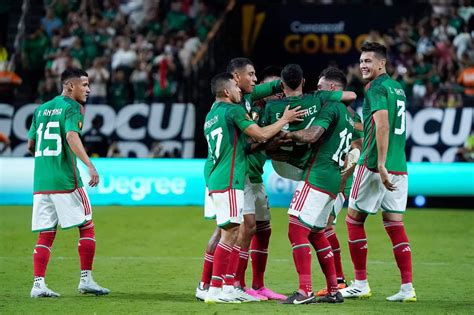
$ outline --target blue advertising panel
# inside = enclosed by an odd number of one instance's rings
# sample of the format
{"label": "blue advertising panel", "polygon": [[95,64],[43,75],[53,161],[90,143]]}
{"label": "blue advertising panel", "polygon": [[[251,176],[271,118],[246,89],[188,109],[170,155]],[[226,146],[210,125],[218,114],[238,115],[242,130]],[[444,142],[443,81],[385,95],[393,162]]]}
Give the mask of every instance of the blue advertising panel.
{"label": "blue advertising panel", "polygon": [[[101,181],[97,188],[86,187],[93,205],[203,205],[204,199],[204,189],[203,170],[204,160],[199,159],[94,159],[94,163],[101,177]],[[408,163],[410,196],[418,195],[433,196],[474,196],[474,163]],[[0,204],[21,204],[28,205],[32,203],[32,195],[34,160],[30,158],[0,158]],[[271,163],[266,163],[265,168],[264,182],[269,196],[270,205],[287,207],[297,183],[280,177],[273,170]],[[79,162],[79,167],[84,183],[88,182],[87,168]]]}

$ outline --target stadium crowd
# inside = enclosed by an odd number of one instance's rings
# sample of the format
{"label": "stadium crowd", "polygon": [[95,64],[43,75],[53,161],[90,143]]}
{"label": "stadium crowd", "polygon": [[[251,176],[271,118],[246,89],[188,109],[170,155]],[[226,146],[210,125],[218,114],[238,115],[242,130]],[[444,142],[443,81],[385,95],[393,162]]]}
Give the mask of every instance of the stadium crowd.
{"label": "stadium crowd", "polygon": [[53,0],[45,0],[46,15],[41,19],[40,26],[32,33],[26,35],[22,47],[22,64],[24,68],[23,75],[33,101],[44,102],[57,95],[60,89],[59,74],[69,67],[74,66],[86,69],[91,81],[91,94],[88,103],[106,103],[118,108],[127,104],[148,101],[177,101],[182,99],[183,90],[182,83],[191,70],[191,61],[201,44],[206,40],[208,33],[216,21],[216,17],[227,1],[213,0],[190,0],[152,1],[134,0],[125,1],[111,0],[100,1],[88,0],[77,1]]}
{"label": "stadium crowd", "polygon": [[[108,0],[103,2],[91,0],[74,1],[46,0],[46,14],[41,20],[41,27],[25,38],[22,48],[22,62],[25,68],[24,78],[30,89],[31,99],[42,103],[58,93],[59,87],[58,74],[71,65],[83,67],[90,75],[92,91],[88,103],[106,103],[118,108],[130,103],[179,101],[183,99],[183,84],[191,69],[191,60],[215,22],[218,14],[225,4],[225,0],[192,0],[152,1],[132,0],[128,1]],[[387,45],[393,62],[387,71],[405,87],[411,107],[458,107],[474,104],[474,17],[474,8],[469,1],[464,0],[455,5],[449,2],[431,0],[432,12],[420,19],[414,16],[403,19],[391,29],[384,33],[374,29],[370,31],[367,40]],[[357,63],[346,68],[349,85],[360,96],[364,85]]]}
{"label": "stadium crowd", "polygon": [[[366,41],[377,42],[386,45],[389,49],[391,63],[388,70],[392,77],[401,83],[407,94],[409,107],[428,107],[453,108],[465,105],[474,106],[474,10],[469,1],[461,1],[459,5],[453,5],[446,1],[432,1],[432,13],[419,19],[415,17],[404,18],[390,30],[385,33],[381,33],[377,30],[371,30]],[[351,87],[359,95],[363,95],[363,84],[358,63],[347,67],[348,80]]]}

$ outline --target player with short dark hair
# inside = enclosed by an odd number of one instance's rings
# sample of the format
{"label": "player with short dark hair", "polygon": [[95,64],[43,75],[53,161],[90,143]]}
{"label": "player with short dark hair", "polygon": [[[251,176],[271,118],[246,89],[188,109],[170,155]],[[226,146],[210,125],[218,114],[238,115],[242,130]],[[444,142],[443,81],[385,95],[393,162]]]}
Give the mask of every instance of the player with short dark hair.
{"label": "player with short dark hair", "polygon": [[[354,123],[354,131],[350,140],[350,146],[345,145],[342,152],[345,162],[344,168],[341,172],[341,183],[330,215],[328,221],[328,225],[324,231],[324,235],[331,246],[334,257],[335,268],[339,290],[347,287],[342,266],[341,257],[341,248],[336,233],[335,226],[337,216],[341,210],[345,201],[349,195],[353,180],[353,175],[356,159],[360,154],[360,150],[362,146],[363,129],[359,115],[353,111],[350,107],[347,107],[347,111]],[[328,67],[321,72],[317,86],[318,90],[332,91],[345,89],[347,81],[343,71],[334,67]],[[326,287],[317,292],[317,296],[325,296],[329,293]],[[324,264],[324,258],[321,254],[317,256],[321,264]]]}
{"label": "player with short dark hair", "polygon": [[28,149],[35,158],[34,181],[34,193],[32,223],[32,231],[40,232],[33,256],[34,270],[34,282],[30,297],[56,297],[60,295],[47,287],[44,279],[58,223],[64,229],[78,227],[80,236],[78,246],[81,269],[80,279],[78,288],[79,292],[100,295],[109,294],[109,290],[98,285],[92,278],[92,266],[95,253],[95,234],[91,207],[88,196],[84,188],[76,163],[76,156],[88,167],[90,178],[89,185],[94,188],[99,182],[99,176],[94,166],[88,157],[80,138],[80,134],[83,126],[84,105],[90,92],[88,76],[86,72],[80,69],[72,68],[64,71],[61,76],[63,87],[62,94],[43,104],[35,110],[28,136]]}
{"label": "player with short dark hair", "polygon": [[[308,94],[303,94],[303,87],[304,81],[303,72],[300,66],[296,64],[288,64],[282,71],[282,80],[284,93],[286,97],[280,100],[269,102],[266,109],[266,120],[270,123],[278,120],[281,114],[281,110],[288,104],[292,106],[299,106],[306,111],[302,122],[288,124],[283,130],[290,132],[283,136],[285,138],[297,131],[306,130],[312,126],[319,118],[323,109],[330,106],[325,104],[329,102],[336,102],[340,101],[351,102],[356,98],[355,93],[343,91],[318,91]],[[306,228],[293,213],[289,211],[290,216],[288,233],[293,250],[293,256],[299,279],[299,290],[285,300],[284,304],[306,304],[314,301],[314,295],[312,291],[311,276],[311,262],[309,233],[311,229]],[[276,171],[282,175],[292,174],[291,179],[305,183],[303,175],[308,163],[312,150],[306,141],[294,141],[294,144],[284,146],[280,150],[287,151],[288,158],[278,164],[274,160],[272,162]],[[317,248],[319,254],[327,258],[322,266],[327,280],[331,285],[331,294],[337,294],[337,282],[332,253],[329,245],[322,248]],[[333,193],[320,193],[322,196],[318,202],[307,206],[307,211],[321,212],[328,209],[333,200]],[[332,172],[329,176],[337,180]],[[309,193],[309,189],[305,188],[305,193]],[[317,244],[323,244],[318,239]],[[319,232],[316,236],[322,236]],[[317,195],[316,192],[310,195]]]}
{"label": "player with short dark hair", "polygon": [[[205,297],[205,303],[232,303],[255,300],[241,289],[227,283],[223,290],[224,279],[229,272],[230,259],[242,219],[244,196],[245,177],[247,172],[247,158],[244,151],[247,141],[247,135],[259,142],[265,142],[278,133],[285,124],[298,120],[302,113],[297,109],[286,109],[281,120],[274,124],[261,128],[253,121],[241,105],[241,91],[234,76],[225,73],[216,75],[212,81],[212,88],[216,97],[215,101],[206,117],[204,128],[204,133],[207,140],[209,149],[205,172],[207,186],[210,198],[209,203],[212,207],[217,224],[220,229],[220,237],[213,256],[212,275],[210,286]],[[209,169],[207,165],[212,165]]]}
{"label": "player with short dark hair", "polygon": [[346,218],[351,256],[355,272],[355,282],[341,291],[344,297],[351,298],[371,297],[371,292],[367,279],[366,263],[367,259],[367,241],[364,224],[368,214],[376,214],[381,207],[384,227],[392,242],[395,259],[401,274],[401,287],[399,292],[387,298],[388,301],[395,301],[412,302],[416,301],[416,294],[412,282],[412,270],[411,247],[404,228],[403,215],[406,210],[408,183],[407,167],[405,153],[406,131],[406,98],[405,93],[401,85],[386,73],[387,56],[385,47],[381,44],[368,42],[361,45],[360,68],[363,79],[368,81],[365,90],[365,97],[363,107],[364,134],[363,149],[355,171],[356,176],[350,194],[348,213]]}
{"label": "player with short dark hair", "polygon": [[[240,89],[243,95],[241,105],[248,114],[252,115],[252,105],[256,101],[281,92],[281,81],[277,80],[261,84],[256,85],[257,79],[252,62],[246,58],[234,58],[229,63],[227,68],[228,72],[232,74]],[[246,248],[245,243],[249,242],[256,229],[256,223],[255,218],[249,215],[244,215],[244,223],[241,227],[240,237],[233,249],[231,259],[232,263],[229,266],[229,270],[226,276],[226,284],[231,285],[236,285],[235,280],[241,277],[241,272],[246,261],[240,257],[248,256],[248,244]],[[216,227],[208,243],[204,257],[203,270],[200,283],[197,286],[195,295],[197,299],[204,300],[210,283],[214,257],[214,252],[220,237],[220,229]],[[215,219],[215,211],[210,200],[207,188],[206,187],[204,212],[207,219]],[[211,161],[207,159],[204,169],[204,176],[206,180],[212,167]],[[251,155],[249,163],[255,162]]]}

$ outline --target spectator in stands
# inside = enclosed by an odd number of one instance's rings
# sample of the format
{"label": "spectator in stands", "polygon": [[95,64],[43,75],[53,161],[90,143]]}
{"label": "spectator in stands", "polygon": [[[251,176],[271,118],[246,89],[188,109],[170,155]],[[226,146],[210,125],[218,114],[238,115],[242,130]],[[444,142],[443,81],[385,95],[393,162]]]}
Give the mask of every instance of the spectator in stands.
{"label": "spectator in stands", "polygon": [[41,80],[38,87],[38,98],[37,102],[39,103],[43,103],[48,101],[52,99],[57,96],[59,91],[58,90],[57,83],[54,77],[48,76]]}
{"label": "spectator in stands", "polygon": [[457,35],[457,31],[456,30],[453,26],[449,25],[449,20],[447,16],[443,16],[441,19],[441,23],[435,27],[432,34],[436,41],[440,42],[450,40],[448,39]]}
{"label": "spectator in stands", "polygon": [[116,109],[120,109],[128,103],[129,94],[128,92],[127,83],[125,80],[125,74],[123,70],[117,70],[113,72],[112,79],[110,86],[108,95],[109,103],[112,106]]}
{"label": "spectator in stands", "polygon": [[156,102],[166,102],[170,101],[177,89],[177,83],[174,76],[176,68],[176,66],[171,46],[165,46],[165,51],[162,55],[157,56],[153,62],[152,74],[153,80],[153,100]]}
{"label": "spectator in stands", "polygon": [[136,67],[132,73],[130,80],[133,86],[134,103],[143,103],[146,101],[148,92],[149,78],[148,66],[146,62],[143,61],[139,63],[138,62]]}
{"label": "spectator in stands", "polygon": [[130,48],[130,42],[126,37],[122,37],[118,39],[119,47],[117,51],[113,54],[112,58],[112,62],[111,66],[113,70],[115,70],[120,67],[125,68],[131,72],[137,59],[137,55],[135,51]]}
{"label": "spectator in stands", "polygon": [[15,96],[15,91],[18,86],[22,84],[22,79],[13,71],[9,69],[7,61],[0,61],[0,102],[9,103],[13,103]]}
{"label": "spectator in stands", "polygon": [[76,37],[72,48],[70,52],[71,57],[77,60],[81,64],[81,68],[86,68],[90,66],[90,64],[87,59],[87,55],[85,49],[83,48],[82,41],[79,37]]}
{"label": "spectator in stands", "polygon": [[453,43],[454,46],[456,50],[456,57],[460,60],[462,59],[462,55],[469,50],[470,50],[474,49],[472,45],[472,40],[468,25],[464,24],[462,27],[462,31],[454,38]]}
{"label": "spectator in stands", "polygon": [[92,120],[92,128],[88,132],[84,133],[83,138],[85,149],[89,156],[94,157],[107,157],[107,153],[109,149],[109,138],[100,130],[103,125],[103,117],[98,115]]}
{"label": "spectator in stands", "polygon": [[154,142],[153,142],[149,153],[149,157],[152,158],[160,158],[164,156],[163,146],[160,141],[156,141]]}
{"label": "spectator in stands", "polygon": [[201,42],[203,42],[207,39],[207,35],[213,26],[216,21],[216,17],[210,12],[208,6],[203,0],[199,0],[199,12],[195,20],[195,28],[197,35]]}
{"label": "spectator in stands", "polygon": [[107,153],[107,157],[111,158],[112,157],[123,157],[123,156],[120,151],[117,140],[115,141],[110,144],[109,149]]}
{"label": "spectator in stands", "polygon": [[168,11],[165,21],[165,28],[167,33],[173,33],[177,32],[181,30],[188,30],[190,23],[190,19],[186,14],[182,12],[182,2],[179,0],[172,0],[169,13]]}
{"label": "spectator in stands", "polygon": [[461,70],[458,78],[458,82],[464,89],[464,94],[468,97],[473,97],[474,99],[474,64],[471,64],[471,66],[466,67]]}
{"label": "spectator in stands", "polygon": [[61,28],[63,24],[61,20],[57,17],[56,16],[53,8],[50,7],[46,9],[46,16],[41,19],[41,25],[45,31],[48,36],[48,37],[52,37],[55,30]]}
{"label": "spectator in stands", "polygon": [[92,68],[88,69],[87,71],[89,78],[91,92],[89,93],[88,103],[93,104],[105,104],[107,96],[107,83],[110,77],[110,73],[105,66],[105,59],[101,57],[96,57],[94,61]]}
{"label": "spectator in stands", "polygon": [[41,78],[43,74],[45,65],[44,55],[48,46],[48,39],[41,27],[32,34],[27,37],[23,44],[22,51],[22,63],[24,71],[23,77],[30,96],[31,94],[35,98],[38,82]]}

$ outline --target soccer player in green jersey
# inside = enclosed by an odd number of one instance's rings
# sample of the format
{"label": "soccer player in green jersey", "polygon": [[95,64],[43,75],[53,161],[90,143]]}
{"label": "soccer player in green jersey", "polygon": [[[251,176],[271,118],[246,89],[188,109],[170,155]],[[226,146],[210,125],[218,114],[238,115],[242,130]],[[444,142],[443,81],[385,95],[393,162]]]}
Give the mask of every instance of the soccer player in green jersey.
{"label": "soccer player in green jersey", "polygon": [[303,179],[298,185],[288,210],[289,218],[289,237],[293,250],[293,258],[299,278],[299,289],[283,303],[288,304],[306,304],[314,301],[314,295],[312,291],[310,242],[315,249],[322,269],[326,278],[328,294],[317,301],[321,303],[343,303],[342,295],[338,291],[338,287],[332,249],[324,234],[336,195],[339,190],[341,175],[341,170],[344,165],[343,155],[350,143],[354,129],[354,122],[345,105],[341,102],[328,102],[322,106],[319,114],[309,127],[287,133],[284,137],[300,143],[312,143],[311,157],[304,168]]}
{"label": "soccer player in green jersey", "polygon": [[[360,150],[362,146],[362,131],[363,129],[359,115],[349,107],[346,107],[354,123],[354,131],[350,140],[350,147],[346,145],[342,151],[345,161],[344,168],[341,172],[341,182],[338,193],[328,220],[328,225],[324,231],[324,234],[331,246],[334,256],[334,260],[337,279],[339,289],[346,288],[346,284],[341,261],[341,251],[339,241],[337,237],[335,228],[336,218],[341,210],[346,199],[349,194],[352,183],[353,174],[355,165],[353,156],[360,154]],[[342,90],[346,87],[347,81],[344,72],[337,68],[333,67],[328,67],[320,74],[318,84],[318,90],[324,90],[329,91]],[[324,296],[329,293],[326,287],[317,292],[316,296]],[[317,258],[322,258],[319,254]]]}
{"label": "soccer player in green jersey", "polygon": [[388,301],[400,301],[407,302],[416,301],[416,295],[412,283],[412,271],[411,248],[403,223],[403,215],[406,209],[408,184],[405,150],[406,132],[406,98],[404,90],[398,82],[394,80],[386,73],[387,51],[386,47],[377,43],[367,42],[361,46],[360,67],[363,78],[368,81],[365,90],[365,97],[363,105],[364,138],[362,152],[355,171],[355,179],[350,193],[349,206],[346,222],[348,230],[349,246],[355,273],[355,283],[340,291],[344,297],[352,298],[371,297],[371,292],[367,279],[366,265],[367,257],[367,241],[364,224],[368,214],[376,214],[381,207],[384,226],[392,242],[395,259],[401,274],[401,287],[399,292],[387,298]]}
{"label": "soccer player in green jersey", "polygon": [[[317,117],[323,104],[330,101],[340,101],[350,103],[356,99],[356,93],[348,91],[318,91],[311,93],[303,94],[303,87],[304,83],[303,72],[300,66],[296,64],[289,64],[283,68],[281,75],[285,97],[281,99],[268,102],[265,112],[265,121],[268,123],[273,123],[278,120],[281,116],[285,107],[289,104],[291,108],[298,106],[305,110],[305,114],[301,122],[289,124],[284,127],[283,131],[294,131],[309,128]],[[295,143],[290,145],[285,145],[277,150],[267,151],[272,158],[272,163],[275,170],[280,176],[294,180],[300,181],[302,177],[304,168],[310,156],[311,151],[307,143]]]}
{"label": "soccer player in green jersey", "polygon": [[245,155],[245,148],[248,136],[259,142],[265,142],[278,133],[285,124],[299,120],[302,112],[298,111],[299,107],[292,109],[286,109],[281,120],[271,125],[261,128],[253,121],[245,110],[240,104],[241,100],[241,91],[233,76],[228,73],[221,73],[212,79],[211,86],[213,93],[216,97],[215,101],[206,117],[204,128],[204,133],[209,145],[208,159],[212,162],[207,182],[212,205],[215,210],[217,225],[221,230],[219,242],[216,247],[214,254],[211,283],[205,299],[206,303],[230,303],[255,300],[240,288],[229,285],[222,289],[224,278],[228,271],[229,261],[242,218],[245,178],[247,171],[247,159]]}
{"label": "soccer player in green jersey", "polygon": [[[249,165],[244,192],[244,206],[243,210],[244,224],[241,225],[238,242],[239,250],[239,261],[237,271],[235,277],[235,284],[243,288],[249,294],[261,300],[285,300],[287,296],[275,292],[264,285],[264,277],[268,255],[268,249],[271,233],[271,226],[270,221],[271,217],[267,195],[262,178],[264,166],[267,158],[265,152],[256,148],[260,144],[249,143],[247,146],[248,154],[247,156]],[[260,126],[265,126],[264,113],[267,101],[273,100],[281,98],[283,94],[279,93],[264,98],[258,101],[253,103],[250,115]],[[267,67],[262,72],[262,85],[280,80],[280,76],[281,68],[275,67]],[[245,281],[245,274],[248,263],[249,256],[251,257],[252,271],[252,287],[247,287]]]}
{"label": "soccer player in green jersey", "polygon": [[[243,97],[241,99],[240,104],[251,116],[251,105],[256,101],[281,91],[281,84],[280,80],[276,80],[256,85],[257,80],[254,67],[251,61],[246,58],[234,58],[228,63],[227,72],[232,74],[242,92]],[[233,249],[232,262],[229,267],[229,274],[226,275],[226,281],[229,285],[233,285],[237,276],[237,270],[243,270],[244,260],[239,259],[242,248],[249,248],[245,244],[249,242],[256,229],[256,224],[255,219],[250,216],[246,215],[240,231],[240,237],[237,244]],[[216,227],[208,243],[204,257],[203,270],[200,283],[197,286],[195,295],[197,299],[204,300],[211,280],[211,277],[214,252],[220,237],[220,229]],[[207,188],[206,187],[205,204],[205,217],[209,219],[215,218],[215,211],[210,200]],[[213,164],[210,160],[207,160],[204,168],[204,175],[207,187],[207,180]],[[251,157],[249,163],[259,162]]]}
{"label": "soccer player in green jersey", "polygon": [[89,186],[96,187],[99,181],[99,176],[94,166],[87,155],[80,138],[80,134],[83,126],[84,105],[90,92],[88,77],[87,73],[80,69],[72,68],[64,71],[61,76],[63,88],[62,94],[38,107],[35,111],[28,136],[28,149],[35,158],[33,212],[32,219],[32,230],[40,233],[33,253],[34,273],[34,280],[31,297],[56,297],[60,295],[46,286],[44,279],[58,223],[64,229],[78,227],[80,236],[78,246],[78,250],[80,258],[81,272],[78,289],[80,293],[90,293],[98,295],[108,294],[109,290],[98,285],[92,278],[92,266],[95,253],[95,237],[91,206],[76,164],[76,156],[88,167],[90,177]]}

